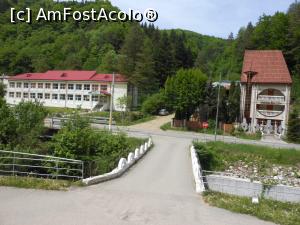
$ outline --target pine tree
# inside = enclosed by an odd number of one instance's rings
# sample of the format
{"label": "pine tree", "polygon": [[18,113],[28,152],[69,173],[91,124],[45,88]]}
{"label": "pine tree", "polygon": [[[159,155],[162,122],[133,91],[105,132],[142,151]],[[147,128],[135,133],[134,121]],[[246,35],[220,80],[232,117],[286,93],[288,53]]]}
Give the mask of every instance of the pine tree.
{"label": "pine tree", "polygon": [[140,26],[138,24],[134,24],[129,31],[125,38],[124,44],[121,50],[122,57],[120,57],[119,66],[119,70],[120,72],[128,77],[130,82],[131,77],[135,70],[136,63],[138,60],[138,55],[141,53],[144,40],[144,33]]}
{"label": "pine tree", "polygon": [[298,111],[295,108],[291,113],[289,117],[288,127],[287,134],[287,139],[292,142],[296,143],[300,143],[300,120]]}
{"label": "pine tree", "polygon": [[168,76],[174,75],[176,71],[175,68],[174,55],[168,34],[165,31],[160,38],[159,42],[155,47],[156,51],[154,52],[155,70],[157,72],[159,81],[161,87],[163,87]]}
{"label": "pine tree", "polygon": [[156,75],[155,70],[153,56],[153,45],[151,40],[147,38],[144,42],[142,52],[138,54],[138,59],[136,63],[136,66],[135,71],[131,77],[131,81],[134,85],[138,87],[140,92],[142,92],[145,94],[151,94],[157,91],[159,87],[158,82],[155,76]]}
{"label": "pine tree", "polygon": [[237,121],[239,117],[240,111],[240,88],[238,84],[235,84],[235,82],[232,82],[229,90],[228,103],[228,122],[232,123]]}

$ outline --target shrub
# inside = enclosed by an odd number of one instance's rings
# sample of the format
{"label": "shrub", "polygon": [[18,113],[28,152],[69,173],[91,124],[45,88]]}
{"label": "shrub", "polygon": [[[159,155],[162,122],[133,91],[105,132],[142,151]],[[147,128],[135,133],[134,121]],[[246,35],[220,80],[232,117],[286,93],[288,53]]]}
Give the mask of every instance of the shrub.
{"label": "shrub", "polygon": [[150,114],[157,114],[160,109],[164,107],[165,107],[165,97],[163,92],[161,90],[161,92],[154,94],[148,97],[143,103],[141,108],[143,113]]}
{"label": "shrub", "polygon": [[216,157],[214,153],[204,144],[200,143],[194,143],[194,144],[202,169],[207,170],[212,170],[213,167],[216,162],[215,157]]}

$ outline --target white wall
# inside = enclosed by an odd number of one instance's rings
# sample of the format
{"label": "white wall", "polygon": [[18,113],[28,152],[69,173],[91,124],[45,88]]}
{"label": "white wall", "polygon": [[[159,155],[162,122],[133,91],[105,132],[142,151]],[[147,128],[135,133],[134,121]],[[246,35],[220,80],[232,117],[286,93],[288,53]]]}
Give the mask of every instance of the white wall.
{"label": "white wall", "polygon": [[[64,82],[48,81],[9,81],[15,83],[14,89],[7,84],[6,101],[10,104],[17,104],[23,100],[28,101],[34,101],[36,100],[42,102],[44,106],[53,107],[59,107],[76,108],[80,107],[83,109],[87,109],[92,110],[98,103],[98,101],[92,101],[92,97],[90,93],[92,90],[92,85],[95,84],[99,85],[99,92],[100,90],[100,85],[107,85],[107,92],[111,93],[111,83],[87,82],[70,82],[62,81]],[[127,96],[127,83],[116,83],[115,85],[114,94],[115,92],[113,105],[115,110],[119,111],[120,109],[117,104],[117,99],[120,97]],[[59,89],[53,89],[52,87],[53,82],[59,84]],[[82,90],[76,90],[76,84],[82,84]],[[90,90],[84,90],[84,84],[90,84]],[[51,88],[46,90],[45,83],[51,83]],[[36,93],[36,98],[31,100],[30,95],[31,93]],[[37,96],[38,92],[43,94],[43,99],[38,99]],[[21,91],[22,97],[20,98],[16,98],[16,93]],[[110,96],[107,96],[107,103],[106,108],[108,108],[110,100]],[[17,88],[17,82],[22,82],[22,88]],[[30,83],[36,83],[36,88],[30,88]],[[66,89],[60,89],[60,84],[66,84]],[[68,84],[73,84],[75,89],[68,89]],[[52,94],[57,94],[59,99],[52,99]],[[60,94],[65,94],[65,100],[60,100]],[[23,98],[23,93],[28,93],[29,98]],[[50,94],[50,99],[45,99],[45,93]],[[68,100],[68,94],[73,95],[73,100]],[[76,95],[81,95],[81,101],[76,100]],[[84,101],[84,95],[89,96],[89,101]],[[42,83],[44,84],[43,88],[38,88],[38,83]],[[24,88],[24,83],[29,83],[29,88]],[[11,92],[15,92],[14,97],[10,97],[9,94]],[[7,79],[5,82],[8,83]]]}

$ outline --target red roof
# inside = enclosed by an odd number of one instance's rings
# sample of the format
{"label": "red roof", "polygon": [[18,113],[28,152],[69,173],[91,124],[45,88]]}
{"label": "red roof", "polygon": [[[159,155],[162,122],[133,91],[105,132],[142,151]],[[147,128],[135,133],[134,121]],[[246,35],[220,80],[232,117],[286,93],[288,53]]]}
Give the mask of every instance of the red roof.
{"label": "red roof", "polygon": [[244,57],[243,68],[241,78],[242,83],[247,83],[247,72],[251,72],[254,74],[251,81],[253,83],[270,83],[291,84],[292,80],[286,63],[283,55],[282,51],[276,50],[246,50]]}
{"label": "red roof", "polygon": [[[108,82],[112,82],[113,75],[111,74],[99,74],[98,75],[96,71],[83,71],[68,70],[64,71],[48,71],[44,73],[29,73],[21,74],[14,76],[8,78],[11,80],[48,80],[67,81],[91,81]],[[123,75],[117,74],[115,76],[115,82],[127,82],[126,78]]]}

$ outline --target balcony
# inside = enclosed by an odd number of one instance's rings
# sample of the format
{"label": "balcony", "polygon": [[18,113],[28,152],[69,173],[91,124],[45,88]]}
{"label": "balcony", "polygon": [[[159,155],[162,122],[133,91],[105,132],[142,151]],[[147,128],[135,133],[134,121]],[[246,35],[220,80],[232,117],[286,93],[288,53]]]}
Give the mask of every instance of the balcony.
{"label": "balcony", "polygon": [[258,99],[256,99],[260,102],[271,104],[281,104],[285,103],[285,96],[279,96],[263,95],[258,95]]}
{"label": "balcony", "polygon": [[284,112],[282,111],[267,110],[257,110],[259,113],[260,114],[267,117],[274,117],[278,116]]}

